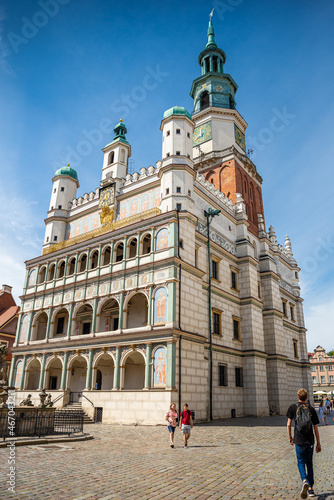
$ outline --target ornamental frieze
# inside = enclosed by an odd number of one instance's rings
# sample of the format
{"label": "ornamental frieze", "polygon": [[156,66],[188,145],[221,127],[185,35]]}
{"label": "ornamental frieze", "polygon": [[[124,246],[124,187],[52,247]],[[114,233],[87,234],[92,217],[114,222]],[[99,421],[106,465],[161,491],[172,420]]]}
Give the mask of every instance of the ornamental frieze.
{"label": "ornamental frieze", "polygon": [[[233,255],[236,255],[236,247],[231,243],[211,229],[210,230],[210,240],[226,250]],[[199,221],[196,230],[201,234],[207,237],[207,225]]]}

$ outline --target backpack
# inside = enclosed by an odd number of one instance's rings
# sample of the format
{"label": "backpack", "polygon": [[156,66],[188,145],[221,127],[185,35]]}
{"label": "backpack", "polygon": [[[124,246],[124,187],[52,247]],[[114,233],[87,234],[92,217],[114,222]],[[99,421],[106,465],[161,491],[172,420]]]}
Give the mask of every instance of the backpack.
{"label": "backpack", "polygon": [[306,436],[312,432],[312,426],[311,413],[309,405],[306,403],[299,403],[299,406],[297,406],[296,415],[295,422],[296,420],[296,428],[299,433],[303,436]]}

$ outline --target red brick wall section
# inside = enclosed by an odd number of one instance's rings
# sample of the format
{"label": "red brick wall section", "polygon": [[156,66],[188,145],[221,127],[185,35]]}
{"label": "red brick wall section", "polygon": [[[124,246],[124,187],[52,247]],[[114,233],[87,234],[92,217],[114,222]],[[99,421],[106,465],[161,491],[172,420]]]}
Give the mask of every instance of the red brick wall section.
{"label": "red brick wall section", "polygon": [[235,203],[236,201],[236,193],[241,193],[245,202],[248,219],[250,224],[249,229],[254,235],[258,235],[258,227],[257,214],[261,213],[264,218],[262,195],[262,191],[261,188],[248,172],[238,165],[235,160],[230,160],[232,161],[225,162],[214,167],[203,171],[206,180],[210,182],[230,199]]}

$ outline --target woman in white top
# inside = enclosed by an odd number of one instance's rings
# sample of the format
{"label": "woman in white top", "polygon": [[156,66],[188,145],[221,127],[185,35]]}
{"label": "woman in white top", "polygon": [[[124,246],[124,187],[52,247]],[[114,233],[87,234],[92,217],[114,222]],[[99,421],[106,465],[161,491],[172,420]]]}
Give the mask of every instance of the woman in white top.
{"label": "woman in white top", "polygon": [[319,408],[319,418],[322,422],[322,425],[328,425],[326,419],[326,407],[323,401],[323,399],[320,403]]}

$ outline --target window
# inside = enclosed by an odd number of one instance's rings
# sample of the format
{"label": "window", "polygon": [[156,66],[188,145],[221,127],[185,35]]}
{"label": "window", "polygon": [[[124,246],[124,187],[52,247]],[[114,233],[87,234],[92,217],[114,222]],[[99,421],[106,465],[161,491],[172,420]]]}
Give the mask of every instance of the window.
{"label": "window", "polygon": [[228,385],[227,374],[227,365],[225,364],[219,364],[219,386],[226,386]]}
{"label": "window", "polygon": [[170,135],[170,131],[168,130],[166,134],[168,137]]}
{"label": "window", "polygon": [[54,188],[53,193],[56,193],[56,188]]}
{"label": "window", "polygon": [[169,151],[166,155],[168,158],[170,155]]}
{"label": "window", "polygon": [[209,93],[206,91],[204,91],[201,96],[200,99],[200,109],[202,110],[208,107],[209,107]]}
{"label": "window", "polygon": [[261,299],[261,283],[258,283],[258,298]]}
{"label": "window", "polygon": [[62,205],[60,205],[59,204],[58,209],[62,209]]}
{"label": "window", "polygon": [[316,371],[316,367],[315,366],[311,366],[311,371],[314,372]]}
{"label": "window", "polygon": [[320,356],[319,357],[319,361],[322,361],[323,358]]}
{"label": "window", "polygon": [[325,384],[325,376],[321,376],[321,384]]}
{"label": "window", "polygon": [[312,378],[313,384],[316,384],[316,378],[314,375]]}
{"label": "window", "polygon": [[240,340],[240,320],[238,319],[233,318],[233,339],[236,340]]}
{"label": "window", "polygon": [[195,267],[198,268],[198,255],[199,247],[195,247]]}
{"label": "window", "polygon": [[49,237],[47,237],[46,240],[46,242],[49,242]]}
{"label": "window", "polygon": [[293,342],[294,353],[294,357],[296,358],[300,357],[298,355],[298,340],[294,339]]}
{"label": "window", "polygon": [[298,273],[299,272],[295,272],[295,279],[298,279],[299,278]]}
{"label": "window", "polygon": [[324,371],[324,366],[320,366],[319,369],[320,371]]}
{"label": "window", "polygon": [[238,387],[243,387],[243,372],[242,368],[239,367],[235,367],[235,386]]}
{"label": "window", "polygon": [[191,197],[191,190],[188,190],[188,196]]}
{"label": "window", "polygon": [[333,366],[332,365],[328,365],[328,370],[331,371],[333,370]]}
{"label": "window", "polygon": [[184,248],[183,245],[183,239],[180,239],[179,243],[179,247],[183,249]]}
{"label": "window", "polygon": [[114,163],[114,153],[113,151],[109,153],[108,160],[108,165]]}
{"label": "window", "polygon": [[219,311],[213,311],[213,333],[217,335],[221,335],[221,312]]}
{"label": "window", "polygon": [[58,318],[56,334],[63,334],[64,332],[64,322],[65,318],[64,317],[60,317]]}
{"label": "window", "polygon": [[218,280],[218,262],[214,260],[212,260],[212,272],[211,274],[212,278]]}
{"label": "window", "polygon": [[187,137],[190,138],[190,134],[191,133],[187,132]]}
{"label": "window", "polygon": [[334,384],[334,376],[332,375],[330,375],[329,379],[330,377],[330,384]]}
{"label": "window", "polygon": [[85,323],[83,323],[83,332],[82,332],[85,336],[85,334],[89,334],[90,333],[91,323],[89,322]]}
{"label": "window", "polygon": [[182,205],[181,204],[177,204],[176,207],[177,211],[181,211]]}
{"label": "window", "polygon": [[292,321],[295,321],[294,312],[294,305],[290,304],[290,316]]}
{"label": "window", "polygon": [[237,273],[233,271],[231,271],[231,288],[237,290],[238,288],[237,277]]}
{"label": "window", "polygon": [[287,313],[286,302],[285,300],[282,300],[282,308],[284,317],[287,317]]}
{"label": "window", "polygon": [[54,236],[54,241],[57,241],[57,236]]}
{"label": "window", "polygon": [[177,187],[176,190],[177,193],[181,193],[181,187]]}
{"label": "window", "polygon": [[180,151],[176,151],[176,155],[180,156],[178,155],[180,155]]}
{"label": "window", "polygon": [[166,188],[166,195],[170,194],[169,193],[169,188]]}
{"label": "window", "polygon": [[64,187],[61,187],[61,192],[64,192]]}
{"label": "window", "polygon": [[181,130],[180,129],[176,129],[176,134],[181,134]]}

